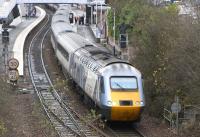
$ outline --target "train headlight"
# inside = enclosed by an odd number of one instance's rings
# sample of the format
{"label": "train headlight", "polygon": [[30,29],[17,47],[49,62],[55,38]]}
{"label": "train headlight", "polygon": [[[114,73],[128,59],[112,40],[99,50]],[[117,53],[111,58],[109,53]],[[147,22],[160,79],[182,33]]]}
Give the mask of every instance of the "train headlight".
{"label": "train headlight", "polygon": [[135,104],[138,105],[144,105],[144,102],[142,101],[136,101]]}
{"label": "train headlight", "polygon": [[107,105],[110,106],[112,106],[112,101],[107,101]]}
{"label": "train headlight", "polygon": [[140,102],[138,101],[135,102],[136,105],[140,105]]}
{"label": "train headlight", "polygon": [[117,104],[117,102],[113,101],[112,104],[114,106],[118,105]]}

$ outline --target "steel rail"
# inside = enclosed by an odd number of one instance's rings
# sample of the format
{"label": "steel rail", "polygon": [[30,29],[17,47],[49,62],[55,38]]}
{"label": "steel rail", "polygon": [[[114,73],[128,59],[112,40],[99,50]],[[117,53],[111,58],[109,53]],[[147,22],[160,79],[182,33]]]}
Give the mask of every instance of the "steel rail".
{"label": "steel rail", "polygon": [[[33,43],[37,36],[39,36],[47,25],[48,25],[49,17],[48,18],[48,19],[44,26],[39,30],[33,38],[30,45],[29,49],[28,60],[29,67],[29,71],[34,88],[45,111],[52,124],[53,124],[60,137],[69,136],[93,137],[106,136],[101,134],[104,134],[99,131],[100,132],[97,132],[93,129],[92,129],[88,126],[85,125],[80,118],[74,116],[71,111],[67,106],[62,100],[59,95],[56,91],[48,75],[43,59],[43,50],[42,52],[44,40],[49,31],[49,29],[47,30],[43,36],[42,41],[40,47],[40,58],[42,63],[42,67],[44,72],[42,75],[45,82],[38,82],[38,76],[41,76],[41,74],[37,74],[37,73],[34,69],[33,58],[31,49],[33,48]],[[53,89],[51,92],[47,89],[51,87]]]}
{"label": "steel rail", "polygon": [[[58,119],[52,110],[50,110],[48,106],[45,102],[45,101],[44,97],[42,93],[43,91],[47,92],[47,94],[49,93],[47,87],[49,87],[49,84],[46,83],[46,89],[40,85],[36,84],[34,77],[33,71],[32,69],[33,65],[31,61],[32,61],[31,54],[31,52],[32,54],[31,49],[33,45],[33,42],[39,34],[41,34],[43,30],[47,25],[49,21],[49,17],[48,15],[48,19],[45,24],[36,34],[33,38],[33,40],[31,42],[29,49],[28,59],[29,67],[29,72],[31,77],[32,83],[37,94],[42,105],[42,106],[51,122],[54,126],[60,137],[65,136],[66,136],[66,133],[61,133],[64,131],[66,131],[66,126],[64,124],[57,120]],[[73,134],[68,131],[68,136],[81,136],[80,134],[76,132],[69,128]],[[48,33],[49,30],[47,30],[44,36]],[[46,37],[43,37],[43,38],[44,39]],[[54,98],[53,96],[52,100]],[[39,75],[41,75],[40,73]],[[43,83],[42,85],[44,85]],[[36,74],[35,75],[36,77]]]}
{"label": "steel rail", "polygon": [[[72,109],[65,103],[57,92],[52,83],[48,74],[47,70],[46,70],[43,58],[43,51],[41,50],[41,59],[43,68],[45,72],[47,78],[53,90],[52,92],[54,96],[63,108],[68,115],[69,115],[73,122],[77,127],[81,133],[81,136],[84,137],[84,136],[86,137],[91,136],[92,133],[88,127],[93,128],[91,129],[95,131],[99,134],[94,135],[97,136],[107,137],[109,136],[91,124],[89,124],[83,119]],[[43,40],[41,44],[41,49],[44,49],[43,47],[44,39]],[[94,136],[93,134],[92,136]]]}
{"label": "steel rail", "polygon": [[[101,130],[94,126],[90,123],[88,123],[71,108],[65,103],[57,92],[47,72],[43,58],[44,41],[50,30],[48,26],[49,20],[49,16],[47,16],[47,20],[37,33],[34,36],[31,41],[28,53],[28,60],[29,72],[31,79],[33,85],[38,97],[45,112],[60,137],[75,137],[73,136],[82,137],[109,137],[109,135],[108,135]],[[124,136],[123,137],[131,136],[136,137],[142,137],[142,135],[140,135],[135,131],[130,131],[126,132],[122,130],[121,130],[116,131],[114,130],[110,132],[115,136],[118,137]],[[39,43],[39,52],[40,59],[36,58],[39,60],[40,64],[34,64],[34,54],[35,54],[32,50],[38,47],[34,47],[34,41],[38,43]],[[38,72],[34,69],[39,66],[39,70],[42,70],[42,72]],[[41,42],[39,41],[41,38]],[[43,35],[40,37],[38,36]]]}
{"label": "steel rail", "polygon": [[146,137],[136,128],[124,129],[118,128],[120,129],[113,129],[109,127],[106,128],[110,131],[111,134],[112,132],[112,136],[117,137]]}

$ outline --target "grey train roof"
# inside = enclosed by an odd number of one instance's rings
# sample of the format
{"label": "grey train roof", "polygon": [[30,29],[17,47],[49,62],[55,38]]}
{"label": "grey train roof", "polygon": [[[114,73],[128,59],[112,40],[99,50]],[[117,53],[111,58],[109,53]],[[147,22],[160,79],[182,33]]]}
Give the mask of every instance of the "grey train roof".
{"label": "grey train roof", "polygon": [[130,64],[126,62],[113,56],[113,55],[108,52],[110,51],[103,49],[105,48],[97,47],[96,47],[92,45],[87,45],[85,46],[80,49],[79,48],[76,52],[76,56],[77,55],[79,56],[79,60],[82,61],[83,64],[90,65],[88,66],[92,69],[90,70],[96,69],[93,71],[97,71],[101,68],[111,64],[117,63],[121,63]]}
{"label": "grey train roof", "polygon": [[87,40],[83,37],[76,33],[72,32],[72,26],[69,22],[69,19],[67,19],[69,13],[69,9],[65,10],[64,8],[68,8],[64,6],[65,7],[61,7],[62,9],[60,12],[60,7],[54,16],[52,20],[52,25],[51,23],[52,29],[52,30],[57,39],[57,40],[67,51],[71,53],[75,53],[79,58],[80,61],[92,70],[96,72],[101,68],[106,66],[110,64],[117,63],[123,63],[128,64],[127,62],[123,61],[122,60],[115,57],[111,54],[109,52],[105,47],[101,46],[99,46]]}

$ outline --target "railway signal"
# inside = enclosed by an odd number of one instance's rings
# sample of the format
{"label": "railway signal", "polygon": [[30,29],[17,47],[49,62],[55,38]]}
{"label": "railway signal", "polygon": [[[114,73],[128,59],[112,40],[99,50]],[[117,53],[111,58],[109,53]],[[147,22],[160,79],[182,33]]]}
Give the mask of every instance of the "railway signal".
{"label": "railway signal", "polygon": [[9,33],[7,29],[3,29],[2,34],[2,43],[5,44],[9,43]]}
{"label": "railway signal", "polygon": [[128,44],[128,34],[120,34],[120,48],[126,48]]}

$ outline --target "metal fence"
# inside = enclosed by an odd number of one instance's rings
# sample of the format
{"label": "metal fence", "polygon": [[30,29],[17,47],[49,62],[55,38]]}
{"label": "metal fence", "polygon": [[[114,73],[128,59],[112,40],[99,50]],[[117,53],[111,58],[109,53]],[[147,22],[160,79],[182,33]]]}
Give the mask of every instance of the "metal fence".
{"label": "metal fence", "polygon": [[184,117],[185,119],[189,119],[195,121],[200,121],[200,106],[198,105],[186,105],[186,107],[185,105],[183,109],[184,113]]}
{"label": "metal fence", "polygon": [[183,116],[178,118],[178,122],[177,119],[176,114],[171,112],[171,111],[166,108],[164,108],[163,117],[166,122],[170,124],[169,125],[171,130],[176,130],[178,134],[179,132],[179,130],[183,129],[182,125],[189,123],[192,124],[190,123],[194,124],[198,122],[199,124],[200,122],[200,105],[185,105],[182,110],[180,114],[178,115]]}

